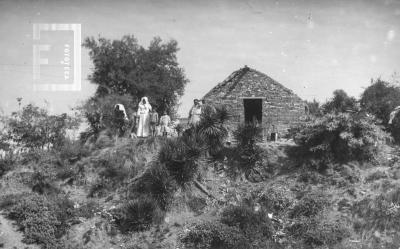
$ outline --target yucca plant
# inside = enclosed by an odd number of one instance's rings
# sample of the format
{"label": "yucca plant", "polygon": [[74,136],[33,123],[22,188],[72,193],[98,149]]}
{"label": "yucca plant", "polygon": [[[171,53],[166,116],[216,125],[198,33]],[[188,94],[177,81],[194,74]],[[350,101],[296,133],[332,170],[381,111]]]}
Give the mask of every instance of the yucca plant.
{"label": "yucca plant", "polygon": [[157,163],[153,163],[144,173],[142,176],[135,180],[131,186],[130,184],[128,198],[137,198],[138,195],[149,195],[156,200],[159,206],[163,210],[167,210],[173,194],[176,188],[176,184],[173,178],[168,171],[164,165]]}
{"label": "yucca plant", "polygon": [[224,140],[228,136],[228,131],[225,125],[226,121],[228,120],[230,116],[225,106],[219,106],[217,107],[210,107],[202,109],[201,119],[199,125],[195,129],[195,130],[208,146],[208,151],[210,155],[214,155],[218,153],[222,149]]}
{"label": "yucca plant", "polygon": [[158,155],[158,162],[163,163],[171,176],[175,179],[178,184],[182,186],[193,179],[197,171],[197,165],[196,161],[199,157],[202,151],[201,146],[197,140],[195,134],[190,135],[192,136],[187,135],[181,138],[169,139],[165,141]]}

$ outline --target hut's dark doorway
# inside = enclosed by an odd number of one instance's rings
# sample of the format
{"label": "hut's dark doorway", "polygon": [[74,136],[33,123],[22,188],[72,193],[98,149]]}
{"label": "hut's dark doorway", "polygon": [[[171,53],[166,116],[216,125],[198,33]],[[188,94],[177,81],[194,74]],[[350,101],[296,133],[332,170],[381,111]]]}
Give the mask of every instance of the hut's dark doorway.
{"label": "hut's dark doorway", "polygon": [[261,124],[262,120],[262,99],[243,99],[244,103],[244,107],[245,123],[250,123],[256,121]]}

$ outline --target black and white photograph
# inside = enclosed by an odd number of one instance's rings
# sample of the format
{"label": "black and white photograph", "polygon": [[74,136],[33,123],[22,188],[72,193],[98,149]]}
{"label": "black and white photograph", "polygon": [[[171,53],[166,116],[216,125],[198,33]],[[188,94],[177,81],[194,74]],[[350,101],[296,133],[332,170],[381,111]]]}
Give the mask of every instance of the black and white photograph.
{"label": "black and white photograph", "polygon": [[0,248],[9,249],[400,249],[400,0],[0,0],[0,173]]}

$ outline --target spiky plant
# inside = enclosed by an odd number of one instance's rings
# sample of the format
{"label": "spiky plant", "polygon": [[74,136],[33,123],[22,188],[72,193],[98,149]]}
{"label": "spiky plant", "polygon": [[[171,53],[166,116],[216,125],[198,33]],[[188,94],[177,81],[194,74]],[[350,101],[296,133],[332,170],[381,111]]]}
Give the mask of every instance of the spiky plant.
{"label": "spiky plant", "polygon": [[195,128],[197,132],[207,145],[208,146],[208,150],[211,155],[215,155],[223,146],[223,140],[227,137],[228,133],[227,129],[225,125],[226,122],[229,118],[229,114],[225,106],[220,106],[216,107],[212,107],[204,108],[202,112],[200,124]]}

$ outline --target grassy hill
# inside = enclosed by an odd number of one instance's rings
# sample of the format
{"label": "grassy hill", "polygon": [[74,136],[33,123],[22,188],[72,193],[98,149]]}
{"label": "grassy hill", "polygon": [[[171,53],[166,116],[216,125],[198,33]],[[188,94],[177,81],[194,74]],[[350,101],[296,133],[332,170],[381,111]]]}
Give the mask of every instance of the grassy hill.
{"label": "grassy hill", "polygon": [[[101,134],[96,141],[82,145],[74,143],[65,146],[58,152],[41,151],[24,154],[19,160],[15,160],[1,178],[0,207],[3,213],[2,220],[14,220],[25,236],[19,243],[37,244],[45,248],[256,248],[399,248],[400,184],[400,162],[396,149],[386,146],[379,156],[381,162],[377,165],[354,161],[343,164],[337,163],[322,173],[298,166],[298,159],[291,157],[289,151],[296,146],[292,141],[259,144],[262,151],[262,161],[251,174],[232,174],[228,158],[204,157],[196,161],[198,169],[193,180],[171,187],[160,172],[147,173],[155,164],[166,139],[154,138],[143,140],[120,139],[115,141],[105,134]],[[166,198],[165,207],[161,205],[155,196]],[[0,242],[6,239],[0,236]]]}

